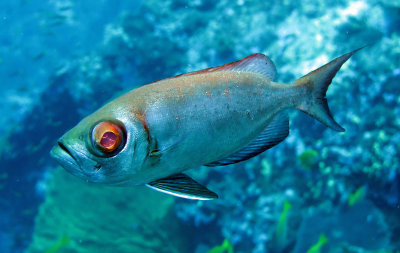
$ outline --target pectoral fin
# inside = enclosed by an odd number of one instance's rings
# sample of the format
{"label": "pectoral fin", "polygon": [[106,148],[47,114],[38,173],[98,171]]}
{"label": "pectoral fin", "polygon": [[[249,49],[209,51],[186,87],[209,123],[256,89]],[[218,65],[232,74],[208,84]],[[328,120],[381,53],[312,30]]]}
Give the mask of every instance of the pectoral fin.
{"label": "pectoral fin", "polygon": [[180,174],[175,174],[168,177],[156,180],[151,182],[145,185],[158,191],[169,194],[179,197],[190,199],[201,200],[209,200],[218,198],[218,195],[197,182],[183,173],[178,173]]}

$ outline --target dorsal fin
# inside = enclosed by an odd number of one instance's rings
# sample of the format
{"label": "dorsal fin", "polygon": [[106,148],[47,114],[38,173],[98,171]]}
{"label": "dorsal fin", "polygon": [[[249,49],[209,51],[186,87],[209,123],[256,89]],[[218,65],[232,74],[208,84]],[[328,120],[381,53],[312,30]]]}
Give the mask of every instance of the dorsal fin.
{"label": "dorsal fin", "polygon": [[253,54],[238,61],[230,63],[220,66],[209,68],[202,70],[183,74],[173,77],[174,78],[185,76],[187,76],[207,73],[221,71],[237,71],[252,72],[262,74],[268,77],[272,81],[274,81],[277,75],[276,68],[273,62],[266,56],[262,54]]}
{"label": "dorsal fin", "polygon": [[240,150],[222,159],[205,165],[211,167],[218,166],[222,166],[236,163],[247,160],[269,149],[283,141],[287,137],[289,133],[289,122],[288,117],[286,112],[276,115],[269,125],[264,129],[262,133],[258,136],[246,146]]}

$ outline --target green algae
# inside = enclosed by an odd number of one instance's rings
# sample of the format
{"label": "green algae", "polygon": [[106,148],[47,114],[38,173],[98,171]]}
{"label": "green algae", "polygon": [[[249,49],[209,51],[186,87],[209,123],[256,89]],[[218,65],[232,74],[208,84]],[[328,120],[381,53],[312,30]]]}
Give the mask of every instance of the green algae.
{"label": "green algae", "polygon": [[287,200],[285,200],[282,211],[279,218],[277,226],[275,235],[276,237],[276,245],[277,249],[281,250],[286,246],[287,242],[288,222],[288,220],[289,212],[292,207],[291,203]]}
{"label": "green algae", "polygon": [[60,252],[58,251],[70,242],[70,239],[66,236],[64,234],[56,244],[45,251],[45,253],[53,253]]}
{"label": "green algae", "polygon": [[233,246],[228,239],[225,239],[222,244],[214,247],[207,252],[208,253],[233,253],[234,251]]}
{"label": "green algae", "polygon": [[174,198],[151,190],[144,187],[109,187],[86,183],[58,168],[55,172],[48,186],[47,197],[39,209],[39,212],[35,220],[35,228],[32,242],[28,249],[29,253],[45,252],[60,244],[60,238],[69,237],[69,242],[59,247],[62,252],[137,252],[149,253],[186,252],[183,238],[175,234],[181,234],[178,220],[170,210],[174,203]]}
{"label": "green algae", "polygon": [[366,186],[360,186],[355,192],[350,194],[348,200],[348,205],[351,206],[352,206],[363,201],[365,199],[366,193]]}
{"label": "green algae", "polygon": [[307,169],[310,169],[316,162],[316,158],[318,157],[318,153],[317,151],[312,149],[308,149],[303,152],[298,156],[298,160],[299,160],[301,166]]}
{"label": "green algae", "polygon": [[329,240],[328,239],[324,234],[321,234],[316,244],[315,244],[308,249],[306,253],[320,253],[323,246],[328,243]]}

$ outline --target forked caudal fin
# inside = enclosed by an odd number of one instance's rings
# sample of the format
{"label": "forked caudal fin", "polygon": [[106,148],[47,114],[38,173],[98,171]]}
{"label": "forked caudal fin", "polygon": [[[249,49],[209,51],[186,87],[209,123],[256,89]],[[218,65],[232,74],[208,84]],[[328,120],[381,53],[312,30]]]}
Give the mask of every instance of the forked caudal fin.
{"label": "forked caudal fin", "polygon": [[295,107],[315,118],[327,126],[336,131],[342,132],[346,130],[338,124],[333,118],[330,112],[327,101],[326,96],[326,92],[334,77],[343,64],[355,53],[363,48],[363,47],[346,54],[339,57],[317,69],[302,77],[294,82],[295,85],[305,86],[311,93],[311,98],[309,97],[300,104]]}

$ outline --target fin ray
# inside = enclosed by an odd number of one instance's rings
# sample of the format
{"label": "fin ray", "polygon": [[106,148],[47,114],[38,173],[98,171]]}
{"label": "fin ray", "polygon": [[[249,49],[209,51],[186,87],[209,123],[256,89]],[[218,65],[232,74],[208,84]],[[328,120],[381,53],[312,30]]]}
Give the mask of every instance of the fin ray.
{"label": "fin ray", "polygon": [[274,64],[270,58],[262,54],[256,53],[258,54],[253,54],[246,57],[238,61],[219,66],[205,69],[199,71],[191,72],[172,77],[173,78],[207,73],[221,71],[241,71],[258,73],[267,76],[271,81],[275,80],[277,75],[276,68]]}
{"label": "fin ray", "polygon": [[160,179],[151,182],[145,185],[155,190],[175,196],[189,199],[204,200],[209,200],[218,198],[217,194],[211,191],[188,176],[182,173],[179,173]]}
{"label": "fin ray", "polygon": [[310,91],[311,89],[310,98],[296,106],[296,108],[306,113],[315,118],[325,125],[332,129],[336,131],[341,132],[346,130],[338,124],[334,119],[330,111],[326,97],[326,93],[328,88],[336,74],[344,63],[354,54],[358,51],[362,49],[363,47],[348,53],[337,58],[317,69],[311,72],[297,80],[293,83],[296,85],[307,87]]}
{"label": "fin ray", "polygon": [[271,122],[263,131],[259,136],[252,141],[246,146],[240,150],[220,160],[204,165],[211,167],[218,166],[222,166],[236,163],[247,160],[269,149],[283,141],[287,137],[289,133],[289,121],[287,113],[283,112],[275,116]]}

